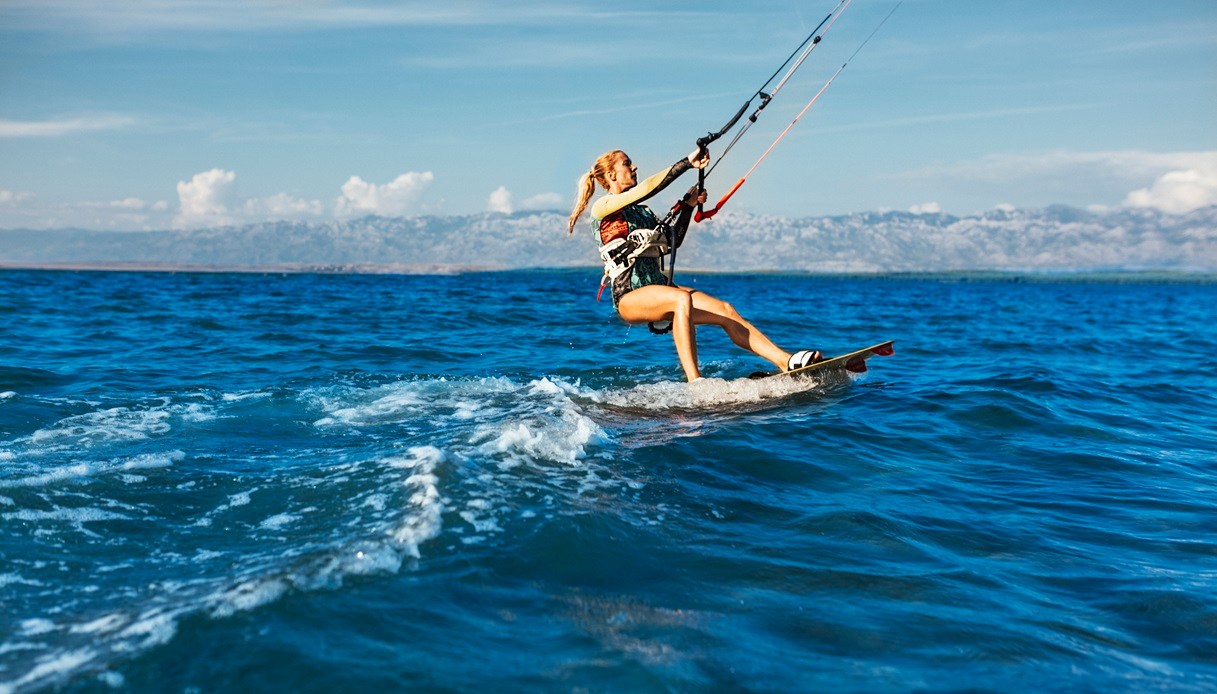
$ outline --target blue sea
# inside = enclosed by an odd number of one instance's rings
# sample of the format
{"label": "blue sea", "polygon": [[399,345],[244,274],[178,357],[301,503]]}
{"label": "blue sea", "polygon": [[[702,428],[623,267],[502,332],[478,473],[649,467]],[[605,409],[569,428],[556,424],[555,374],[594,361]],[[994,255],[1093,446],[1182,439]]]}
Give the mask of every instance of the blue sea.
{"label": "blue sea", "polygon": [[768,364],[733,347],[719,329],[698,333],[705,382],[684,384],[671,339],[626,326],[595,295],[599,272],[592,269],[427,276],[0,271],[0,692],[54,691],[756,691],[1215,691],[1217,680],[1217,283],[990,277],[832,277],[689,274],[683,282],[728,300],[786,349],[817,348],[833,354],[895,339],[896,354],[871,359],[869,372],[809,380],[745,378]]}

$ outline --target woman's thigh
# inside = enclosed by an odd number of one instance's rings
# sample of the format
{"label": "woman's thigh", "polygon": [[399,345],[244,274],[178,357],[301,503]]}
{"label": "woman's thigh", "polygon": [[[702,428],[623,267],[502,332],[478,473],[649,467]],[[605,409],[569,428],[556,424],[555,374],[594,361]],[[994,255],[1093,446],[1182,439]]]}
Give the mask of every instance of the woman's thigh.
{"label": "woman's thigh", "polygon": [[674,312],[681,303],[688,302],[692,291],[685,288],[655,284],[632,290],[621,297],[618,302],[618,312],[622,319],[630,323],[635,323],[671,320]]}

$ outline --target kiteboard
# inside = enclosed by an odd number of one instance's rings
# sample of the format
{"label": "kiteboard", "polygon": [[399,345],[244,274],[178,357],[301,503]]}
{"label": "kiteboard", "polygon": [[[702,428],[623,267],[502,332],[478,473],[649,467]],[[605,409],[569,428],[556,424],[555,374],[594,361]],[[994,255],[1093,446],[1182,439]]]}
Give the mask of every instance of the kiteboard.
{"label": "kiteboard", "polygon": [[807,377],[828,371],[837,371],[842,370],[853,373],[867,372],[867,360],[873,356],[889,356],[894,354],[894,341],[887,341],[870,347],[827,359],[804,367],[784,372],[776,372],[772,373],[764,372],[753,374],[751,378],[790,377]]}

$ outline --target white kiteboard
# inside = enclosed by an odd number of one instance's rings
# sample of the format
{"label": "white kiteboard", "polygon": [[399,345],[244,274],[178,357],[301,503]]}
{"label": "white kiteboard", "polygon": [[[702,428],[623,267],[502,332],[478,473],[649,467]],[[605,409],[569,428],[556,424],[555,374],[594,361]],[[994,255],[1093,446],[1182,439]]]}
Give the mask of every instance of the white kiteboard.
{"label": "white kiteboard", "polygon": [[894,352],[894,341],[887,341],[876,345],[842,355],[825,359],[819,362],[800,368],[784,372],[777,372],[771,373],[763,372],[752,374],[751,378],[792,377],[804,377],[813,376],[821,372],[841,370],[853,373],[867,372],[867,360],[873,356],[891,356]]}

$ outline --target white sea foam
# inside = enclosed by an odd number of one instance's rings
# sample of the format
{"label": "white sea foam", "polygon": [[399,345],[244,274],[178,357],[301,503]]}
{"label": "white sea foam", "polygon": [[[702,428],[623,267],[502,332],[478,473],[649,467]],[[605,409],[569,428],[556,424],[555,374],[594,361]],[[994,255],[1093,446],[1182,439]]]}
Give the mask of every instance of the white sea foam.
{"label": "white sea foam", "polygon": [[170,430],[169,420],[170,412],[164,409],[140,410],[119,407],[67,417],[49,428],[38,430],[29,437],[34,445],[48,445],[76,443],[81,444],[104,441],[125,440],[140,440],[163,434]]}
{"label": "white sea foam", "polygon": [[185,455],[182,451],[177,450],[162,453],[146,454],[133,457],[107,461],[82,462],[51,469],[41,474],[10,480],[0,480],[0,488],[29,487],[39,487],[48,486],[66,480],[100,476],[115,472],[167,467],[183,459]]}
{"label": "white sea foam", "polygon": [[141,650],[168,643],[177,632],[177,619],[181,611],[165,611],[154,609],[141,614],[137,620],[118,633],[118,637],[129,640],[121,642],[124,649]]}
{"label": "white sea foam", "polygon": [[[498,524],[493,515],[494,507],[488,500],[479,498],[468,500],[465,510],[461,511],[459,515],[464,520],[478,533],[492,533],[501,532],[502,528]],[[466,542],[473,538],[464,538]]]}
{"label": "white sea foam", "polygon": [[271,398],[271,393],[256,391],[258,392],[244,393],[226,393],[222,395],[222,400],[225,402],[238,402],[248,400]]}
{"label": "white sea foam", "polygon": [[740,406],[754,405],[822,388],[827,385],[850,380],[848,374],[826,374],[823,379],[801,378],[730,379],[706,378],[692,383],[676,382],[664,382],[643,384],[626,389],[611,389],[582,393],[593,401],[623,408],[656,411],[687,410],[708,411]]}
{"label": "white sea foam", "polygon": [[45,634],[55,630],[57,628],[53,621],[45,619],[35,618],[33,619],[27,619],[20,622],[20,627],[24,636],[32,636]]}
{"label": "white sea foam", "polygon": [[[44,650],[45,645],[39,643],[24,641],[8,642],[0,645],[0,655],[15,652]],[[5,685],[0,682],[0,692],[9,691],[4,689]]]}
{"label": "white sea foam", "polygon": [[10,683],[0,685],[0,693],[5,692],[5,687],[9,687],[8,691],[15,691],[41,680],[48,680],[65,675],[78,669],[96,658],[98,653],[93,649],[85,648],[56,654],[39,659],[38,664],[22,677]]}
{"label": "white sea foam", "polygon": [[330,412],[329,416],[314,422],[318,427],[335,424],[365,425],[396,421],[416,410],[425,403],[416,392],[398,387],[388,387],[379,391],[385,393],[371,402],[336,409]]}
{"label": "white sea foam", "polygon": [[176,409],[176,412],[181,419],[186,422],[196,423],[215,420],[218,416],[213,408],[195,403],[191,403]]}
{"label": "white sea foam", "polygon": [[129,620],[123,615],[112,613],[87,623],[72,626],[68,629],[72,633],[95,634],[101,635],[115,631],[125,625]]}
{"label": "white sea foam", "polygon": [[17,396],[17,393],[13,391],[4,391],[0,393],[0,400],[6,400]]}
{"label": "white sea foam", "polygon": [[443,379],[398,382],[366,390],[348,387],[308,393],[328,414],[317,420],[314,426],[370,426],[398,423],[421,417],[451,417],[458,420],[475,418],[484,406],[483,401],[498,395],[509,395],[518,391],[518,385],[504,377],[451,381]]}
{"label": "white sea foam", "polygon": [[443,451],[431,446],[409,448],[409,458],[386,461],[394,467],[407,467],[414,472],[403,482],[412,492],[408,502],[410,511],[399,524],[388,533],[406,555],[416,559],[422,557],[418,547],[424,542],[437,536],[442,528],[442,515],[444,507],[438,488],[437,467],[447,459]]}
{"label": "white sea foam", "polygon": [[[437,469],[447,458],[439,448],[426,446],[409,448],[406,455],[381,460],[389,468],[409,472],[402,483],[409,495],[404,512],[398,520],[384,528],[382,535],[356,542],[357,548],[341,548],[292,569],[245,577],[234,585],[218,591],[207,598],[205,611],[213,617],[224,617],[275,601],[292,589],[307,590],[338,587],[346,576],[399,571],[405,557],[420,559],[420,544],[438,535],[442,528],[443,503],[439,491]],[[263,527],[280,528],[299,519],[298,515],[280,514],[263,522]],[[373,508],[383,502],[372,501]]]}
{"label": "white sea foam", "polygon": [[251,494],[259,490],[258,486],[254,488],[233,494],[228,496],[228,501],[215,508],[196,521],[194,525],[198,527],[208,527],[212,525],[214,517],[236,507],[246,506],[251,503]]}
{"label": "white sea foam", "polygon": [[385,494],[371,494],[363,502],[364,506],[369,507],[375,511],[384,511],[387,506],[388,498]]}
{"label": "white sea foam", "polygon": [[247,611],[276,600],[288,591],[289,585],[287,581],[277,576],[245,580],[232,587],[212,595],[208,601],[208,613],[213,617],[228,617],[239,611]]}
{"label": "white sea foam", "polygon": [[[368,427],[419,423],[440,434],[431,439],[436,445],[412,447],[396,455],[358,459],[326,467],[324,478],[276,472],[243,491],[200,482],[194,487],[228,495],[218,507],[193,519],[198,526],[255,523],[261,530],[283,535],[283,545],[242,555],[225,545],[210,545],[225,552],[184,548],[181,554],[159,554],[157,560],[198,564],[198,579],[135,586],[104,610],[66,609],[63,613],[41,615],[55,620],[55,631],[33,640],[45,640],[57,656],[75,654],[80,657],[30,662],[18,688],[51,686],[83,667],[104,672],[114,654],[135,653],[172,640],[183,617],[201,615],[222,618],[277,601],[290,592],[335,588],[351,576],[399,571],[408,562],[423,558],[428,542],[442,534],[447,507],[454,506],[463,529],[484,536],[501,531],[508,517],[505,497],[472,476],[467,482],[479,488],[468,497],[459,486],[444,493],[450,474],[463,474],[471,464],[492,475],[491,485],[502,481],[494,463],[526,462],[575,464],[585,459],[605,434],[572,398],[581,388],[543,379],[523,386],[503,377],[477,380],[403,382],[365,390],[347,386],[329,390],[317,425]],[[117,408],[65,420],[45,429],[43,440],[72,447],[111,436],[113,440],[136,440],[169,430],[175,420],[209,415],[209,410],[167,404],[144,412]],[[185,454],[175,451],[92,463],[73,462],[8,482],[8,486],[47,486],[109,475],[116,479],[177,463]],[[85,508],[37,510],[0,507],[9,517],[35,520],[48,524],[65,521],[78,523],[139,516],[122,508],[94,503]],[[313,494],[300,496],[271,493],[286,484],[291,488],[311,488],[320,482],[343,492],[325,503],[326,513],[308,513],[300,499],[317,499]],[[332,521],[334,503],[343,504],[338,524]],[[470,460],[484,454],[493,458],[488,466]],[[246,509],[230,518],[220,514],[241,507]],[[122,433],[98,433],[109,426]]]}
{"label": "white sea foam", "polygon": [[263,520],[259,527],[266,530],[279,530],[299,520],[300,516],[288,513],[280,513]]}
{"label": "white sea foam", "polygon": [[531,462],[546,461],[574,464],[586,456],[588,447],[601,442],[607,438],[601,427],[585,415],[569,396],[570,390],[565,385],[541,378],[528,384],[526,405],[521,407],[518,415],[505,417],[484,425],[475,434],[474,441],[482,441],[477,452],[497,459],[501,468],[508,469]]}
{"label": "white sea foam", "polygon": [[35,522],[48,520],[67,521],[78,524],[86,522],[92,522],[109,520],[128,519],[128,516],[110,511],[88,507],[62,508],[43,510],[23,509],[8,513],[0,514],[4,519],[31,521]]}
{"label": "white sea foam", "polygon": [[0,588],[9,585],[17,584],[35,586],[43,585],[40,581],[32,580],[26,578],[16,573],[0,573]]}

